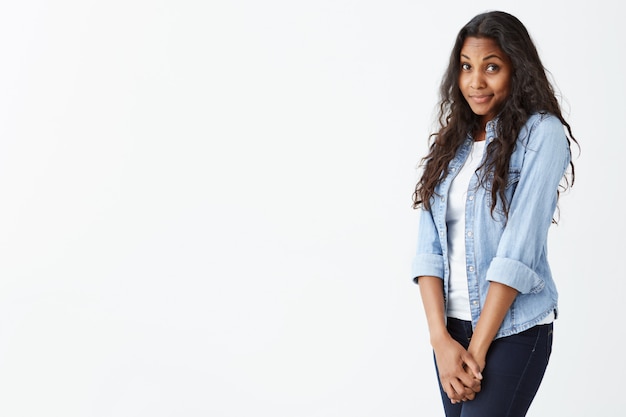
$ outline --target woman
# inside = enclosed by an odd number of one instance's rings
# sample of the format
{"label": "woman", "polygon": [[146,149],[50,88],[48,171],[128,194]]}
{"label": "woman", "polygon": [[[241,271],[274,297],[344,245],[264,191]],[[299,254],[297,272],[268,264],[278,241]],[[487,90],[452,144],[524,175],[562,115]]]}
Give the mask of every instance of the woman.
{"label": "woman", "polygon": [[551,353],[553,321],[557,314],[557,292],[547,260],[547,234],[554,217],[560,191],[573,185],[574,173],[569,144],[576,141],[561,111],[536,49],[524,25],[512,15],[497,11],[477,15],[459,31],[440,90],[440,127],[423,162],[423,171],[414,192],[414,208],[421,208],[417,249],[413,265],[413,276],[418,284],[426,315],[446,416],[505,417],[525,415],[540,385]]}

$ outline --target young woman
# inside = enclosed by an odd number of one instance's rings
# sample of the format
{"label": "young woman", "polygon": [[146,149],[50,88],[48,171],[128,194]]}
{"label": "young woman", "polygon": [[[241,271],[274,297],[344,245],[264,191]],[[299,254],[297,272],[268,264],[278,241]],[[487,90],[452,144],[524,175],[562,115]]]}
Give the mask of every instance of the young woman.
{"label": "young woman", "polygon": [[434,134],[414,195],[414,208],[421,208],[417,249],[413,265],[413,276],[418,284],[426,315],[446,416],[479,417],[508,417],[525,415],[540,385],[551,353],[553,322],[557,314],[557,292],[547,259],[547,234],[555,215],[559,192],[573,185],[574,175],[570,144],[576,142],[561,110],[536,49],[524,25],[512,15],[497,11],[477,15],[459,31],[440,90],[439,131]]}

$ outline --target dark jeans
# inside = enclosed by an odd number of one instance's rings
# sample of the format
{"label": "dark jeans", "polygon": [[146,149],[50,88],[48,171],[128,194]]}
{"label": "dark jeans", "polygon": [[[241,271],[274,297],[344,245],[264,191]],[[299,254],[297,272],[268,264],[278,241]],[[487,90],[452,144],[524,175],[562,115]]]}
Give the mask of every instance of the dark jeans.
{"label": "dark jeans", "polygon": [[[518,334],[494,340],[491,345],[486,357],[486,366],[482,373],[483,378],[480,392],[476,395],[475,399],[457,404],[452,404],[446,393],[440,388],[446,417],[524,417],[535,396],[545,372],[552,349],[553,331],[553,324],[539,325]],[[448,330],[454,339],[467,348],[472,335],[472,329],[471,322],[448,318]]]}

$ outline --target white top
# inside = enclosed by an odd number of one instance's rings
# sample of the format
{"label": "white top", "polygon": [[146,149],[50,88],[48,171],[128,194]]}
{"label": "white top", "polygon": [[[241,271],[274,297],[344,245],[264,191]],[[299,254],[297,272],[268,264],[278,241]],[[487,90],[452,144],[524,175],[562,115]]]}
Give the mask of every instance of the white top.
{"label": "white top", "polygon": [[480,141],[473,144],[472,150],[466,161],[452,182],[449,192],[446,220],[448,235],[448,254],[450,269],[450,276],[448,292],[447,315],[454,318],[471,321],[471,315],[467,283],[465,239],[465,206],[470,180],[481,163],[486,141]]}

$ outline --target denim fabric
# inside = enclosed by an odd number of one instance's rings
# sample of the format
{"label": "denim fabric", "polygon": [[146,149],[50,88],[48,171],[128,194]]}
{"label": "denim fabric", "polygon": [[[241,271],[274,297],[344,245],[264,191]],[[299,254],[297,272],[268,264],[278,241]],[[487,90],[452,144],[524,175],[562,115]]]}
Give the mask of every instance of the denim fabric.
{"label": "denim fabric", "polygon": [[[495,340],[490,347],[486,359],[486,366],[482,373],[483,377],[481,391],[477,393],[475,399],[457,404],[452,404],[440,385],[441,394],[446,417],[524,417],[536,394],[546,370],[552,349],[553,333],[553,324],[535,326],[521,333]],[[448,330],[454,339],[467,348],[472,334],[472,327],[471,322],[448,318]]]}
{"label": "denim fabric", "polygon": [[[469,297],[473,324],[476,325],[485,301],[490,281],[499,282],[517,289],[519,293],[503,321],[496,338],[512,335],[531,328],[557,309],[558,294],[547,259],[547,236],[557,205],[557,189],[570,161],[570,150],[563,126],[555,116],[546,114],[533,114],[520,132],[515,149],[510,160],[508,182],[505,191],[505,197],[509,203],[509,217],[505,219],[500,201],[491,215],[490,175],[481,186],[479,175],[474,175],[469,185],[466,203],[466,221],[465,240]],[[444,297],[447,301],[449,270],[446,220],[447,198],[452,180],[462,166],[471,150],[472,138],[468,136],[449,166],[449,173],[436,188],[436,195],[431,201],[431,210],[420,210],[417,248],[412,267],[412,275],[417,283],[420,276],[436,276],[444,280]],[[494,140],[497,120],[487,123],[486,139],[488,144]]]}

